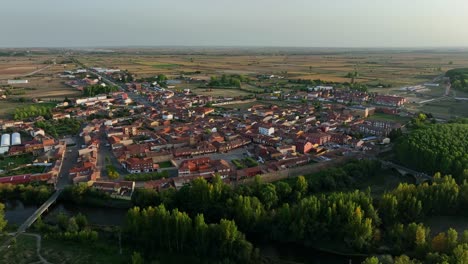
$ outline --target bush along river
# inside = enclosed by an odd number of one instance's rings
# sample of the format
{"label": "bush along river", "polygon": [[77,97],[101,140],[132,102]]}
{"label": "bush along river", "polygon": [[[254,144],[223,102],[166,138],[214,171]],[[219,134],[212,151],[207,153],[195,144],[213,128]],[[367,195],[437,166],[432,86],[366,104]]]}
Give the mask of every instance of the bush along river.
{"label": "bush along river", "polygon": [[[353,256],[325,251],[299,245],[284,243],[277,243],[257,241],[253,241],[254,246],[260,249],[260,253],[266,258],[278,263],[291,264],[341,264],[360,263],[366,258],[358,255]],[[87,217],[90,224],[94,225],[103,226],[107,225],[114,226],[118,226],[123,225],[127,209],[121,208],[110,208],[85,206],[59,202],[51,207],[43,216],[44,221],[52,221],[58,213],[64,213],[71,216],[80,213]],[[20,226],[29,216],[31,216],[38,207],[34,205],[25,205],[20,201],[5,201],[6,208],[5,213],[5,217],[9,224]]]}

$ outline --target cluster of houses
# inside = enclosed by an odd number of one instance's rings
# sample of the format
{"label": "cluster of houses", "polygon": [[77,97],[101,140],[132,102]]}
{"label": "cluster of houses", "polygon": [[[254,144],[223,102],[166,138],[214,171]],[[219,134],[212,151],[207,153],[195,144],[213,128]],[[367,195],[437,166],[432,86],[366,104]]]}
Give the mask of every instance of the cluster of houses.
{"label": "cluster of houses", "polygon": [[[170,187],[180,187],[198,177],[210,178],[218,174],[224,181],[232,181],[306,165],[310,163],[318,156],[328,152],[341,153],[373,148],[373,144],[359,139],[364,136],[387,137],[391,131],[403,127],[397,122],[366,119],[377,111],[397,115],[400,107],[406,102],[404,97],[379,95],[324,86],[319,86],[292,94],[276,93],[260,95],[249,102],[265,97],[270,100],[274,97],[285,101],[280,106],[257,103],[245,110],[218,110],[215,106],[237,101],[241,98],[212,97],[192,94],[190,90],[164,89],[155,84],[130,82],[126,86],[126,91],[71,100],[54,109],[53,119],[70,118],[86,119],[86,125],[80,134],[84,143],[78,152],[79,156],[68,175],[73,183],[85,182],[97,189],[107,192],[117,197],[129,198],[135,187],[135,182],[119,181],[102,181],[101,172],[106,163],[102,158],[110,158],[128,174],[160,172],[167,169],[162,163],[171,164],[172,178],[149,181],[143,185],[147,188],[162,189]],[[14,127],[31,134],[34,140],[26,141],[21,146],[11,146],[9,155],[31,151],[63,150],[60,142],[45,135],[44,131],[19,122],[3,121],[0,125],[7,128]],[[100,83],[97,79],[70,80],[69,85],[80,87]],[[127,93],[137,93],[144,96],[148,104],[132,102]],[[320,108],[313,104],[297,104],[296,100],[320,102]],[[110,74],[121,74],[117,71],[93,70]],[[112,157],[100,155],[105,147]]]}
{"label": "cluster of houses", "polygon": [[[33,173],[12,175],[10,172],[8,176],[2,177],[0,172],[0,183],[21,184],[33,182],[46,182],[50,184],[54,184],[59,176],[63,161],[66,149],[66,143],[48,136],[42,129],[35,127],[33,122],[14,121],[4,120],[0,120],[0,125],[3,131],[7,130],[14,131],[11,144],[2,140],[2,142],[5,146],[0,147],[4,150],[2,154],[7,157],[13,157],[30,154],[34,159],[28,164],[19,164],[18,168],[32,166],[39,166],[44,168],[43,172],[39,173]],[[3,134],[2,139],[6,138],[5,136],[10,134]]]}

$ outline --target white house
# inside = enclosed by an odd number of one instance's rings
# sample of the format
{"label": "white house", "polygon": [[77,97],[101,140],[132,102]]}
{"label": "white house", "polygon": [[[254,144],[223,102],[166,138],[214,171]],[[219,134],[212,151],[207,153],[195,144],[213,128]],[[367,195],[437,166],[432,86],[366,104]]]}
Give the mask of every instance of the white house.
{"label": "white house", "polygon": [[263,126],[259,127],[259,133],[263,135],[269,136],[273,135],[275,131],[274,128],[275,127],[266,127]]}
{"label": "white house", "polygon": [[32,130],[31,131],[30,133],[32,137],[35,137],[39,135],[45,136],[45,133],[43,129],[38,129],[40,128]]}

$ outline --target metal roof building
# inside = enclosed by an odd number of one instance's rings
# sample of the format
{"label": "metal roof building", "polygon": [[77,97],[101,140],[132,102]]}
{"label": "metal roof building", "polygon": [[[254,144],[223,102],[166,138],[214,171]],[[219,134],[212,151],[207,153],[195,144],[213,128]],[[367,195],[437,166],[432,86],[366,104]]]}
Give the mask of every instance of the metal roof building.
{"label": "metal roof building", "polygon": [[3,134],[1,138],[1,142],[0,146],[10,146],[10,134]]}
{"label": "metal roof building", "polygon": [[16,132],[12,134],[11,145],[21,145],[21,138],[20,133]]}

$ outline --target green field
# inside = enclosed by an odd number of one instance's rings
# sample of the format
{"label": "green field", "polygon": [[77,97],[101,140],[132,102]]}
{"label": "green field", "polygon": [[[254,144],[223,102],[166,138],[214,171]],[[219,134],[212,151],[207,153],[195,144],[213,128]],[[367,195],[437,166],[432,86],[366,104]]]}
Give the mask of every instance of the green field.
{"label": "green field", "polygon": [[49,239],[44,239],[41,252],[42,256],[48,261],[52,263],[84,264],[89,263],[101,264],[114,263],[116,264],[121,263],[131,263],[130,257],[129,253],[124,251],[122,255],[119,254],[118,241],[114,243],[109,243],[110,241],[103,242],[101,241],[91,244],[87,244]]}
{"label": "green field", "polygon": [[36,253],[36,238],[31,236],[25,235],[20,235],[16,238],[16,242],[8,248],[3,250],[0,254],[0,263],[8,263],[23,264],[27,264],[39,261],[39,258]]}
{"label": "green field", "polygon": [[162,168],[169,168],[174,167],[173,165],[170,161],[166,161],[164,162],[158,163],[159,167]]}
{"label": "green field", "polygon": [[436,117],[447,118],[464,117],[468,117],[468,101],[459,101],[452,99],[447,100],[443,100],[429,103],[425,104],[419,108],[421,111],[431,113],[435,115]]}
{"label": "green field", "polygon": [[154,67],[152,68],[161,69],[169,69],[174,68],[180,66],[177,64],[155,64],[150,66]]}

